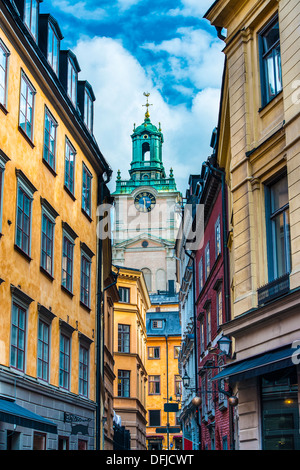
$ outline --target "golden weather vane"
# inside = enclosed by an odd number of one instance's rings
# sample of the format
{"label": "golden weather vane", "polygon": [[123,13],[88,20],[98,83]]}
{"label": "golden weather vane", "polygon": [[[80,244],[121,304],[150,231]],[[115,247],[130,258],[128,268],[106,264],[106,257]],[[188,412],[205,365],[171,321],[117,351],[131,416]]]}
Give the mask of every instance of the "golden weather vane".
{"label": "golden weather vane", "polygon": [[145,105],[141,105],[147,107],[147,110],[145,114],[145,118],[149,118],[150,117],[149,110],[149,106],[152,106],[152,104],[149,104],[148,99],[148,98],[150,95],[150,93],[145,93],[144,91],[143,95],[147,98],[147,103]]}

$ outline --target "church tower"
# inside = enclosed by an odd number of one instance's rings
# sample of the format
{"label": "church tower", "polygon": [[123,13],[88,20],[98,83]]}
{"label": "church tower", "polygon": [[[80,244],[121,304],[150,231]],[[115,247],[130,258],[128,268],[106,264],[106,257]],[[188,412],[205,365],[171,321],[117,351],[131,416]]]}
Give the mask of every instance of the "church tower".
{"label": "church tower", "polygon": [[162,291],[175,290],[175,262],[173,250],[179,224],[179,209],[181,202],[181,195],[176,186],[172,167],[167,178],[162,158],[163,135],[160,123],[158,127],[151,123],[149,109],[151,105],[148,101],[149,93],[144,93],[147,99],[144,122],[136,128],[135,124],[131,137],[132,141],[132,158],[129,173],[130,179],[122,179],[120,171],[117,172],[116,189],[113,195],[115,199],[115,211],[113,237],[113,261],[115,265],[135,268],[143,271],[150,294]]}

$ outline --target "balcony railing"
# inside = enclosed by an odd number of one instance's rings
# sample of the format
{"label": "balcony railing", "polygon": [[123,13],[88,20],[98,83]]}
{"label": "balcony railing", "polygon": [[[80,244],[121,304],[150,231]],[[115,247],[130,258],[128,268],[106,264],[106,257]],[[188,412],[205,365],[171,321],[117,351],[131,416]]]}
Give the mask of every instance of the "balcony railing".
{"label": "balcony railing", "polygon": [[259,288],[258,291],[258,305],[262,305],[267,303],[274,299],[275,299],[289,292],[290,288],[289,273],[284,275]]}

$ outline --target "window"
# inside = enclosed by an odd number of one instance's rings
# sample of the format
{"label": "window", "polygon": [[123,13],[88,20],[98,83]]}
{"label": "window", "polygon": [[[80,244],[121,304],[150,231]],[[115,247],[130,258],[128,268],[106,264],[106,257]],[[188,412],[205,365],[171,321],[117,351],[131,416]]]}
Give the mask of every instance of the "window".
{"label": "window", "polygon": [[75,171],[75,159],[76,153],[74,148],[68,139],[67,137],[66,139],[65,152],[65,188],[73,195],[74,195],[74,191]]}
{"label": "window", "polygon": [[89,368],[89,348],[85,347],[84,345],[80,345],[79,356],[79,394],[85,397],[88,397],[88,388]]}
{"label": "window", "polygon": [[56,161],[56,130],[58,125],[56,121],[46,106],[45,109],[45,120],[44,135],[44,139],[43,158],[51,168],[55,171]]}
{"label": "window", "polygon": [[119,286],[119,290],[120,302],[129,303],[130,301],[130,288],[120,287]]}
{"label": "window", "polygon": [[77,103],[77,72],[74,64],[71,58],[69,56],[68,61],[68,72],[67,91],[69,96],[71,100],[76,107]]}
{"label": "window", "polygon": [[42,214],[42,237],[41,260],[41,266],[46,272],[52,276],[53,272],[53,257],[54,235],[54,225],[53,221],[49,219],[49,218],[46,214]]}
{"label": "window", "polygon": [[82,208],[85,213],[90,217],[91,217],[91,194],[92,176],[87,168],[83,163],[83,172],[82,193]]}
{"label": "window", "polygon": [[84,121],[89,131],[92,132],[93,126],[93,101],[91,96],[88,90],[85,87],[84,96]]}
{"label": "window", "polygon": [[81,286],[80,299],[83,304],[88,307],[90,307],[90,300],[91,278],[91,261],[87,256],[86,254],[82,252],[81,257]]}
{"label": "window", "polygon": [[161,320],[152,320],[152,328],[155,329],[162,329],[163,327],[163,321]]}
{"label": "window", "polygon": [[149,380],[149,392],[148,390],[149,395],[159,395],[160,393],[160,376],[158,375],[149,375],[148,382]]}
{"label": "window", "polygon": [[58,450],[69,450],[69,438],[64,436],[58,436]]}
{"label": "window", "polygon": [[3,197],[4,181],[4,177],[5,167],[8,160],[9,162],[9,158],[3,153],[5,152],[0,151],[0,233],[1,235],[2,227],[2,221],[3,201]]}
{"label": "window", "polygon": [[49,381],[49,344],[50,330],[49,325],[40,319],[39,318],[38,329],[38,334],[37,357],[37,377],[45,381]]}
{"label": "window", "polygon": [[72,293],[73,285],[73,260],[74,242],[65,234],[63,237],[63,249],[62,272],[62,286],[70,292]]}
{"label": "window", "polygon": [[281,58],[280,51],[279,25],[277,16],[259,33],[260,45],[261,77],[262,93],[262,105],[264,106],[282,90]]}
{"label": "window", "polygon": [[285,175],[266,188],[267,237],[269,241],[268,246],[268,258],[269,280],[271,281],[280,277],[285,274],[290,272],[291,264],[290,231],[288,189],[287,176]]}
{"label": "window", "polygon": [[175,375],[174,379],[175,383],[174,390],[174,394],[177,395],[182,394],[182,383],[181,376],[179,375]]}
{"label": "window", "polygon": [[201,355],[203,353],[205,348],[204,345],[204,325],[203,316],[200,321],[200,351]]}
{"label": "window", "polygon": [[148,359],[160,359],[160,347],[148,347]]}
{"label": "window", "polygon": [[130,351],[130,325],[125,325],[119,324],[118,327],[118,352],[129,353]]}
{"label": "window", "polygon": [[126,398],[130,397],[130,371],[126,370],[118,370],[118,397],[121,397]]}
{"label": "window", "polygon": [[48,48],[47,57],[48,61],[55,72],[57,74],[58,74],[59,54],[60,42],[56,32],[55,31],[53,26],[50,22],[48,25]]}
{"label": "window", "polygon": [[207,336],[207,343],[208,345],[211,341],[211,304],[209,304],[206,309],[206,319],[207,319],[206,323],[207,331],[206,330]]}
{"label": "window", "polygon": [[202,256],[199,262],[199,292],[200,293],[203,287],[203,261]]}
{"label": "window", "polygon": [[152,427],[156,427],[161,425],[161,411],[159,410],[150,410],[148,411],[149,415],[149,426]]}
{"label": "window", "polygon": [[210,246],[209,242],[208,242],[205,248],[205,279],[206,281],[208,277],[210,272]]}
{"label": "window", "polygon": [[33,450],[46,450],[46,435],[41,433],[37,432],[34,431],[33,438]]}
{"label": "window", "polygon": [[215,227],[215,257],[217,258],[221,252],[221,233],[220,220],[220,216],[219,216],[216,222]]}
{"label": "window", "polygon": [[12,316],[11,339],[11,366],[21,371],[25,371],[25,352],[26,330],[26,310],[21,306],[14,302],[13,301],[12,310]]}
{"label": "window", "polygon": [[16,170],[17,176],[17,203],[16,226],[16,231],[15,246],[23,253],[29,257],[31,253],[31,232],[32,212],[32,208],[33,194],[36,190],[26,177],[20,170]]}
{"label": "window", "polygon": [[60,349],[59,372],[59,386],[69,391],[70,385],[70,342],[71,342],[70,338],[61,332],[60,339]]}
{"label": "window", "polygon": [[7,106],[7,93],[8,73],[8,60],[10,53],[0,38],[0,104],[6,108]]}
{"label": "window", "polygon": [[174,346],[174,358],[177,359],[178,359],[180,350],[180,346]]}
{"label": "window", "polygon": [[36,93],[35,89],[26,76],[22,70],[21,75],[21,82],[20,101],[19,124],[20,128],[31,141],[33,141],[33,130],[34,108],[34,98]]}
{"label": "window", "polygon": [[24,7],[24,22],[35,39],[36,40],[37,39],[38,25],[39,2],[39,1],[40,0],[25,0]]}
{"label": "window", "polygon": [[217,318],[217,322],[218,326],[222,325],[223,321],[223,317],[222,300],[222,287],[220,286],[216,293],[216,302]]}
{"label": "window", "polygon": [[222,444],[223,450],[228,450],[228,440],[227,436],[223,436],[222,439]]}

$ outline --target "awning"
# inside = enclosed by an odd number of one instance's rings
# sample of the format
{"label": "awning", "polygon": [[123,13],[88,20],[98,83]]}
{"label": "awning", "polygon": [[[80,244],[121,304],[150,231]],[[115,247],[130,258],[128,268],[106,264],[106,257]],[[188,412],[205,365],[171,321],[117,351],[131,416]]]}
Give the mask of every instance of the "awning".
{"label": "awning", "polygon": [[212,380],[216,380],[228,378],[231,378],[235,381],[241,381],[256,376],[265,374],[284,368],[294,366],[291,357],[297,349],[289,347],[282,348],[270,351],[266,353],[258,355],[242,361],[236,362],[225,367],[222,371],[212,378]]}
{"label": "awning", "polygon": [[57,434],[57,425],[49,420],[22,407],[11,400],[0,398],[0,421],[34,429],[41,431],[50,433]]}

